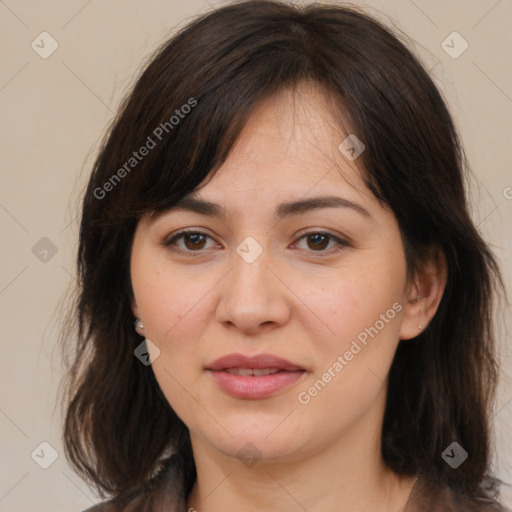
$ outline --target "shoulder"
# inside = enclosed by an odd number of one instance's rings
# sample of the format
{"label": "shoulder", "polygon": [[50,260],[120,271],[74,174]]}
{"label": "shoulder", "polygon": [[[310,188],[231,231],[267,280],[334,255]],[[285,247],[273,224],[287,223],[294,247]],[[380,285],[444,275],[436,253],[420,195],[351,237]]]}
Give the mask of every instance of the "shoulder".
{"label": "shoulder", "polygon": [[496,499],[481,496],[477,497],[469,496],[447,486],[441,487],[427,484],[425,481],[419,478],[414,488],[406,508],[403,512],[512,512],[512,510],[499,503]]}
{"label": "shoulder", "polygon": [[453,490],[447,490],[446,495],[451,506],[450,511],[457,512],[512,512],[511,509],[507,508],[496,499],[489,496],[470,497],[466,495],[460,494]]}
{"label": "shoulder", "polygon": [[111,502],[105,502],[93,506],[82,511],[83,512],[114,512],[115,508],[113,506]]}
{"label": "shoulder", "polygon": [[495,500],[489,499],[477,499],[479,498],[472,499],[465,497],[458,500],[453,504],[449,510],[455,512],[512,512],[511,509],[506,507]]}
{"label": "shoulder", "polygon": [[184,485],[183,471],[180,462],[180,457],[176,454],[174,454],[164,461],[158,473],[147,483],[130,492],[115,497],[86,509],[81,512],[143,512],[155,510],[164,510],[167,512],[181,512],[186,506],[186,499]]}
{"label": "shoulder", "polygon": [[144,500],[142,495],[137,496],[132,499],[111,499],[95,505],[81,512],[137,512],[142,511],[147,509],[143,508],[140,508],[144,506]]}

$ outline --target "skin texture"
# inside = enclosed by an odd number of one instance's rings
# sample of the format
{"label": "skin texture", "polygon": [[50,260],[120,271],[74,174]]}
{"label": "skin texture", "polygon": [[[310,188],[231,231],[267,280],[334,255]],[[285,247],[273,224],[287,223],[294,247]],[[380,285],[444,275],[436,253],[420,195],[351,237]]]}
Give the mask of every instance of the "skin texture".
{"label": "skin texture", "polygon": [[[442,295],[446,277],[442,260],[433,260],[413,282],[407,281],[405,256],[399,228],[393,213],[383,208],[364,184],[355,163],[346,159],[337,147],[348,134],[342,134],[329,114],[329,104],[319,88],[302,86],[295,95],[285,91],[263,102],[251,117],[235,147],[216,175],[195,195],[222,205],[228,212],[224,220],[187,211],[173,210],[150,222],[146,216],[137,225],[131,256],[131,276],[134,293],[133,314],[142,320],[145,329],[138,330],[161,350],[151,366],[166,398],[190,431],[198,477],[187,504],[201,512],[220,510],[326,511],[400,511],[405,505],[415,479],[394,476],[383,464],[380,454],[380,435],[385,405],[386,379],[399,340],[414,338],[432,319]],[[250,355],[272,353],[307,369],[300,381],[271,397],[255,400],[234,398],[222,391],[204,367],[219,357],[234,352]],[[348,350],[359,334],[382,318],[395,305],[395,313],[369,342],[337,373],[306,405],[298,400],[299,393],[306,391]],[[324,208],[277,220],[273,212],[281,202],[332,194],[361,205],[369,213],[368,217],[350,208]],[[264,251],[254,262],[248,264],[235,250],[248,235],[254,238]],[[162,243],[183,228],[195,228],[211,238],[182,238],[166,248]],[[236,455],[249,441],[260,460],[250,467]],[[302,235],[327,232],[349,242],[346,247],[329,238],[318,242]]]}

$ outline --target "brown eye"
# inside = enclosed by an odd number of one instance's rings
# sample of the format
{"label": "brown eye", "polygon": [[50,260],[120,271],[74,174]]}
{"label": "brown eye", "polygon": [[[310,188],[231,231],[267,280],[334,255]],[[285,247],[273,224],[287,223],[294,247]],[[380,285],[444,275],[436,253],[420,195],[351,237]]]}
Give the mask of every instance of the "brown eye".
{"label": "brown eye", "polygon": [[[181,252],[193,256],[200,256],[204,249],[208,249],[207,244],[208,239],[213,240],[211,236],[203,232],[188,230],[184,230],[177,233],[168,240],[164,241],[163,245],[167,247],[172,247]],[[304,234],[299,240],[307,239],[306,245],[307,245],[306,251],[312,253],[319,253],[314,256],[327,256],[340,251],[344,248],[349,246],[349,243],[334,235],[329,233],[319,232],[312,232]],[[336,243],[329,251],[328,247],[331,242]]]}
{"label": "brown eye", "polygon": [[201,249],[204,247],[204,243],[206,238],[205,236],[199,233],[187,233],[182,235],[185,245],[188,249],[192,250],[197,249]]}
{"label": "brown eye", "polygon": [[[207,239],[211,239],[211,237],[205,233],[194,231],[181,231],[162,244],[165,246],[176,246],[178,250],[187,253],[200,252],[206,247]],[[178,244],[181,240],[184,244]]]}
{"label": "brown eye", "polygon": [[[311,232],[305,234],[299,238],[299,240],[306,239],[307,251],[310,252],[319,253],[314,256],[326,256],[340,251],[344,248],[349,246],[349,243],[334,235],[329,233],[319,232]],[[331,241],[335,242],[335,246],[331,250],[327,249]]]}
{"label": "brown eye", "polygon": [[307,237],[308,241],[312,241],[312,245],[308,244],[309,247],[315,249],[319,249],[321,250],[326,248],[328,244],[329,240],[330,237],[327,235],[319,233],[314,233],[316,234],[307,235]]}

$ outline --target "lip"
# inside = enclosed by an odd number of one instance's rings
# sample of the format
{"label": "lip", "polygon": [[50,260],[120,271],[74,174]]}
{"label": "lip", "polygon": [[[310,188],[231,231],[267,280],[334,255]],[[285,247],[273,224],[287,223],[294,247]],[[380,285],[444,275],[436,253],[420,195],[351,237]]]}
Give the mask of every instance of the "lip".
{"label": "lip", "polygon": [[264,353],[254,356],[248,356],[238,353],[231,353],[216,360],[207,366],[207,369],[215,371],[224,370],[230,368],[251,368],[255,369],[272,368],[277,368],[286,371],[302,371],[306,369],[294,364],[287,360],[273,355]]}
{"label": "lip", "polygon": [[[307,373],[305,369],[285,359],[269,354],[261,354],[251,357],[235,353],[221,357],[209,365],[206,369],[223,391],[236,398],[249,399],[260,399],[270,397],[295,384]],[[230,368],[246,368],[259,369],[272,368],[279,369],[279,373],[259,376],[244,376],[229,374],[225,370]]]}

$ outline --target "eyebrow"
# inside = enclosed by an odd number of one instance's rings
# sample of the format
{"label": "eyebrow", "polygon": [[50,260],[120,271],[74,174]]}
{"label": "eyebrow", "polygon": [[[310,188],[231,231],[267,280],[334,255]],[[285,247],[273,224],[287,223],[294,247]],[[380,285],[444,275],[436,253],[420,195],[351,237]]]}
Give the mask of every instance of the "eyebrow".
{"label": "eyebrow", "polygon": [[[276,208],[275,215],[278,219],[300,214],[315,210],[327,208],[347,208],[353,210],[367,218],[371,218],[370,213],[360,205],[341,197],[326,195],[282,203]],[[172,207],[167,211],[183,210],[197,213],[203,215],[215,217],[222,219],[226,219],[226,212],[223,207],[215,203],[188,195],[181,199]]]}

